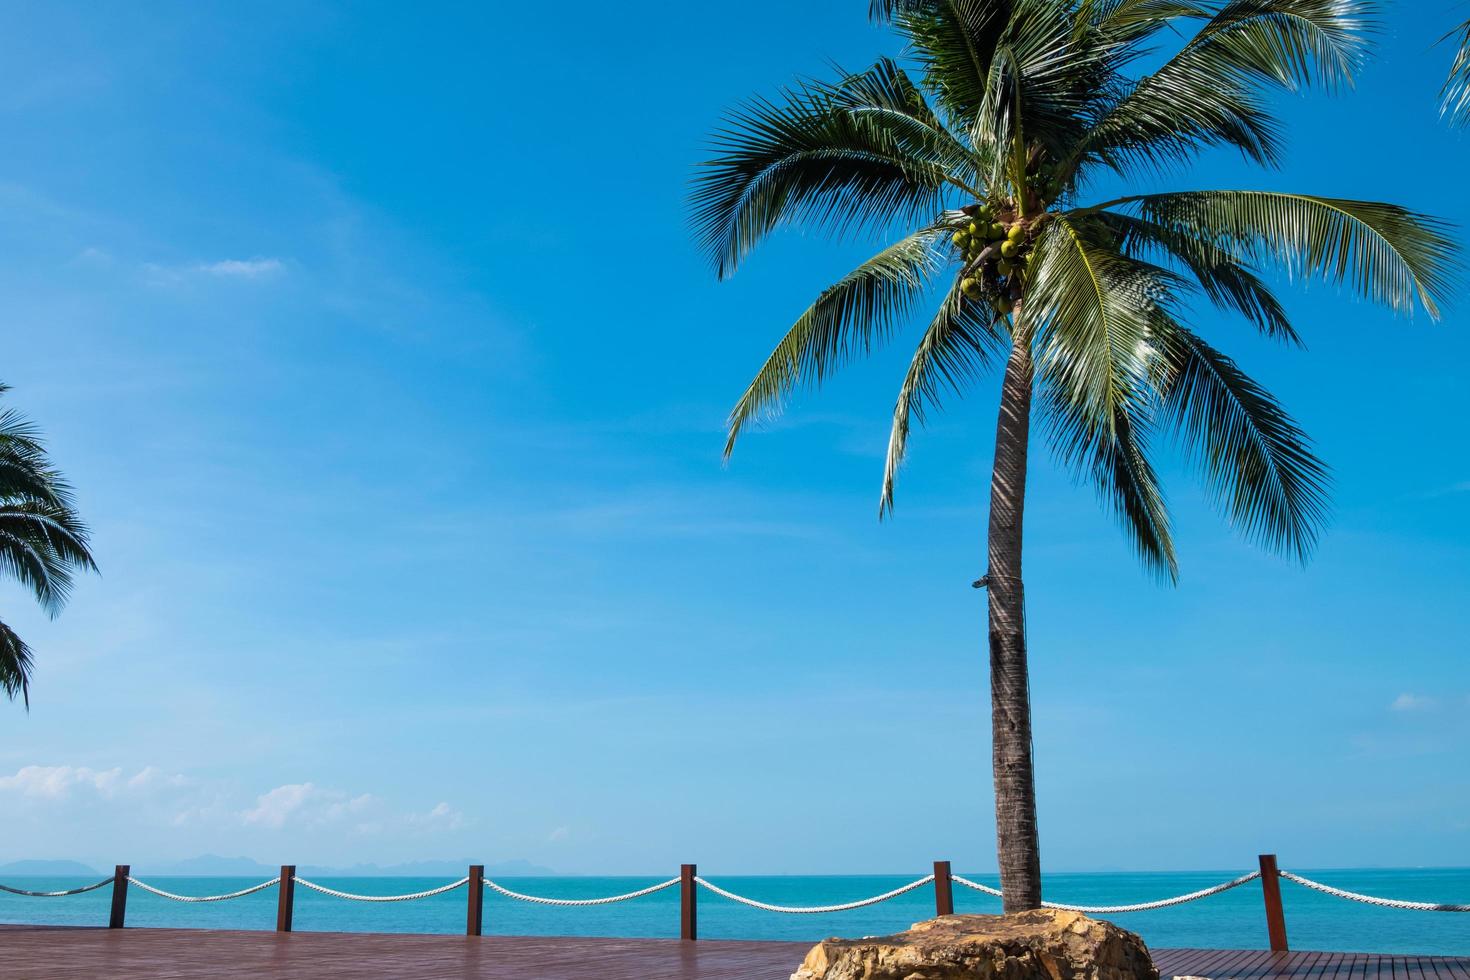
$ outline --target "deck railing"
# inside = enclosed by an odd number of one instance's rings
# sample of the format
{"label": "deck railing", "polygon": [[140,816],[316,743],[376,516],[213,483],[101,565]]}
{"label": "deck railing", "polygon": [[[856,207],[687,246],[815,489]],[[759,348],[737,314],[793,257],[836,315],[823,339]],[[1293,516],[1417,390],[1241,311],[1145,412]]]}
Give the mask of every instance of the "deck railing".
{"label": "deck railing", "polygon": [[[933,872],[895,889],[857,901],[825,906],[788,906],[766,903],[728,890],[698,875],[695,864],[682,865],[678,876],[640,890],[600,898],[574,899],[535,896],[514,891],[484,876],[484,865],[471,865],[466,876],[429,890],[395,895],[367,895],[338,890],[298,876],[294,865],[283,865],[278,876],[232,893],[192,896],[171,893],[132,876],[130,865],[117,865],[112,876],[86,886],[60,891],[31,891],[0,884],[0,890],[27,897],[60,898],[112,886],[109,928],[124,928],[129,885],[166,899],[187,903],[208,903],[237,899],[275,886],[278,890],[276,931],[292,932],[296,885],[339,899],[375,903],[412,901],[438,896],[463,887],[467,888],[466,935],[483,935],[485,889],[514,900],[558,907],[588,907],[634,900],[677,886],[680,891],[680,938],[691,942],[697,938],[698,891],[704,889],[722,898],[768,912],[788,914],[820,914],[842,912],[881,903],[932,884],[936,916],[954,914],[953,888],[955,884],[998,898],[1002,891],[953,873],[949,861],[935,861]],[[1260,855],[1259,869],[1199,891],[1148,902],[1110,906],[1086,906],[1043,901],[1044,907],[1100,915],[1117,915],[1167,908],[1210,897],[1260,879],[1270,950],[1289,950],[1280,885],[1282,879],[1337,898],[1397,909],[1442,912],[1470,912],[1470,905],[1438,904],[1376,897],[1336,888],[1278,868],[1276,855]]]}

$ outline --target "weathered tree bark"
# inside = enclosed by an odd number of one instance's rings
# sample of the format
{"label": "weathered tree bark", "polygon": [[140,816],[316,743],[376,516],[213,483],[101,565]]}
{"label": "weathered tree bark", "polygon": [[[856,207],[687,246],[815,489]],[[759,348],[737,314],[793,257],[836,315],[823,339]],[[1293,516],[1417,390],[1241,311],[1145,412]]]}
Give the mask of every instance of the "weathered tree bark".
{"label": "weathered tree bark", "polygon": [[998,858],[1005,913],[1041,908],[1039,841],[1037,826],[1022,571],[1022,531],[1033,380],[1032,356],[1028,339],[1022,333],[1014,340],[1003,382],[993,468],[988,535],[988,600],[993,756]]}

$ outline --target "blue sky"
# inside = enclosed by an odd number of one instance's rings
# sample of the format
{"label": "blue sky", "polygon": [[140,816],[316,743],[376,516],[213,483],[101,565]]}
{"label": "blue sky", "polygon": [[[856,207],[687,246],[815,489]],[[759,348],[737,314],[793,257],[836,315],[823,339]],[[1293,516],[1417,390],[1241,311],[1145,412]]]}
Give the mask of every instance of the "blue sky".
{"label": "blue sky", "polygon": [[[0,305],[7,400],[42,424],[93,528],[101,568],[54,623],[5,583],[0,604],[39,656],[31,712],[0,708],[0,859],[68,857],[110,865],[214,852],[301,863],[524,858],[569,873],[664,872],[683,860],[723,873],[913,871],[942,856],[979,871],[994,867],[980,565],[996,384],[986,382],[915,438],[893,521],[875,518],[887,419],[906,352],[902,342],[793,405],[721,467],[722,418],[761,357],[818,289],[872,248],[784,234],[721,285],[689,242],[682,196],[706,134],[729,104],[835,62],[856,67],[897,47],[855,1],[741,7],[583,4],[553,18],[529,5],[466,5],[433,12],[387,4],[0,5]],[[1336,469],[1334,525],[1307,569],[1261,553],[1228,531],[1177,461],[1166,465],[1184,572],[1178,589],[1155,585],[1091,495],[1038,455],[1030,484],[1027,567],[1044,863],[1053,870],[1246,867],[1262,849],[1295,866],[1470,864],[1470,609],[1470,469],[1464,407],[1470,341],[1464,296],[1443,323],[1398,319],[1315,285],[1283,292],[1310,351],[1276,349],[1210,313],[1199,326],[1284,399]],[[1449,52],[1432,46],[1457,10],[1402,2],[1355,94],[1284,100],[1292,147],[1284,170],[1261,175],[1222,155],[1169,182],[1176,186],[1258,186],[1393,200],[1466,224],[1469,139],[1440,125],[1434,98]]]}

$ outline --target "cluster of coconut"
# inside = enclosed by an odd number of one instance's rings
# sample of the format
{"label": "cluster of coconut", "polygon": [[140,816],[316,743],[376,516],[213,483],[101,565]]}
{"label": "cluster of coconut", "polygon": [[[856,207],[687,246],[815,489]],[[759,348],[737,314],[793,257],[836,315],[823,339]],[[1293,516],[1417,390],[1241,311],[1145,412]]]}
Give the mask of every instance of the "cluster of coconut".
{"label": "cluster of coconut", "polygon": [[1010,314],[1021,295],[1025,272],[1031,249],[1031,229],[1010,209],[999,211],[989,204],[981,204],[964,209],[951,238],[964,263],[959,289],[971,301],[988,301],[999,314]]}

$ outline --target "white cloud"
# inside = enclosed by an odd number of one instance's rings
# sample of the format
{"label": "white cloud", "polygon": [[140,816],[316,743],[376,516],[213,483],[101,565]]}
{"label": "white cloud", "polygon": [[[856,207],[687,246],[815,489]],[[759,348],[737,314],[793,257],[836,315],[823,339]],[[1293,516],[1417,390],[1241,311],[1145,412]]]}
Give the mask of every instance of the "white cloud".
{"label": "white cloud", "polygon": [[284,270],[284,264],[277,258],[254,258],[249,260],[227,259],[209,263],[202,263],[196,266],[197,270],[211,276],[242,279],[256,279],[277,274]]}
{"label": "white cloud", "polygon": [[202,261],[181,265],[165,265],[154,263],[146,263],[141,267],[148,282],[156,286],[177,286],[189,280],[202,278],[241,281],[262,281],[284,273],[287,267],[281,259],[270,257],[258,257],[249,259],[226,259],[208,262]]}
{"label": "white cloud", "polygon": [[279,786],[257,797],[255,805],[239,813],[238,817],[246,824],[276,830],[288,827],[340,827],[360,835],[372,835],[392,829],[410,827],[422,830],[456,830],[464,824],[464,815],[443,801],[426,813],[396,813],[379,797],[371,793],[354,794],[308,782]]}
{"label": "white cloud", "polygon": [[241,814],[247,824],[258,824],[273,828],[280,828],[295,814],[302,809],[315,791],[315,787],[310,783],[281,785],[258,797],[256,807]]}
{"label": "white cloud", "polygon": [[556,828],[549,833],[547,840],[550,842],[559,842],[564,840],[568,837],[570,832],[568,827],[562,826]]}
{"label": "white cloud", "polygon": [[253,804],[227,783],[196,780],[149,765],[129,775],[120,767],[105,769],[65,765],[54,766],[28,765],[0,778],[0,820],[28,811],[41,820],[82,809],[91,800],[102,799],[153,826],[213,828],[217,832],[244,826],[268,832],[309,830],[366,837],[386,833],[440,834],[459,830],[469,823],[464,813],[443,800],[425,811],[394,807],[372,792],[353,793],[311,782],[284,784],[254,796]]}
{"label": "white cloud", "polygon": [[1431,708],[1436,704],[1435,699],[1427,696],[1421,696],[1406,692],[1399,695],[1390,705],[1390,710],[1402,712],[1425,710]]}
{"label": "white cloud", "polygon": [[13,792],[26,797],[49,799],[65,799],[76,790],[90,791],[106,796],[113,796],[122,780],[122,769],[96,770],[86,767],[58,766],[33,766],[22,767],[12,776],[0,777],[0,792]]}
{"label": "white cloud", "polygon": [[439,830],[457,830],[466,824],[464,814],[446,802],[440,802],[426,814],[414,814],[409,817],[409,823],[422,827]]}

